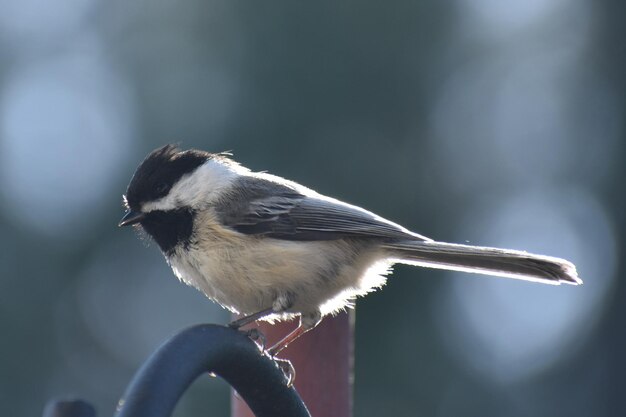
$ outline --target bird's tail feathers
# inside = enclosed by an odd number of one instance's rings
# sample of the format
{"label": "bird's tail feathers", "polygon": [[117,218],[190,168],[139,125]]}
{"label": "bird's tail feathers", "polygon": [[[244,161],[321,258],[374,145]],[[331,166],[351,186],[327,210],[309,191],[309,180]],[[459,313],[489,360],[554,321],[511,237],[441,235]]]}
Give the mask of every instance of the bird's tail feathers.
{"label": "bird's tail feathers", "polygon": [[582,280],[578,277],[575,266],[571,262],[559,258],[533,254],[522,251],[456,244],[433,241],[400,241],[387,243],[382,247],[390,252],[390,257],[399,262],[434,268],[485,274],[540,282],[557,285],[562,283],[574,285],[582,284]]}

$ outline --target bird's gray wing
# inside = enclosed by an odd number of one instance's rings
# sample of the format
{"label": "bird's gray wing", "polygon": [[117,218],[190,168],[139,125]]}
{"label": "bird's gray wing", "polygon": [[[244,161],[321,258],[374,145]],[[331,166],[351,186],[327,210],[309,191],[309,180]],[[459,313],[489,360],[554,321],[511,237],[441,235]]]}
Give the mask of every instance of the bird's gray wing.
{"label": "bird's gray wing", "polygon": [[231,194],[216,209],[224,224],[241,233],[267,236],[280,239],[305,241],[330,240],[354,237],[388,239],[431,240],[423,236],[411,232],[401,226],[394,223],[361,208],[318,195],[306,195],[287,185],[255,177],[242,180],[247,181],[234,188]]}

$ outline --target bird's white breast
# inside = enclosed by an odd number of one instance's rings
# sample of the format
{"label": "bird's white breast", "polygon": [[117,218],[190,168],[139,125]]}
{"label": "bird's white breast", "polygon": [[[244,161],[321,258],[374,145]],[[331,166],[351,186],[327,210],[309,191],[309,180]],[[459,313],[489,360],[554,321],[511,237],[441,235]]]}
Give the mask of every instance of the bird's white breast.
{"label": "bird's white breast", "polygon": [[[213,211],[209,209],[197,214],[194,223],[195,239],[187,249],[179,248],[168,260],[176,275],[183,281],[195,287],[226,308],[234,312],[250,314],[270,307],[280,294],[295,295],[292,311],[305,313],[320,311],[325,314],[341,309],[353,298],[385,284],[382,275],[388,270],[388,263],[380,262],[383,255],[371,249],[356,253],[345,240],[315,242],[291,241],[242,234],[220,226]],[[346,260],[346,252],[351,255]]]}

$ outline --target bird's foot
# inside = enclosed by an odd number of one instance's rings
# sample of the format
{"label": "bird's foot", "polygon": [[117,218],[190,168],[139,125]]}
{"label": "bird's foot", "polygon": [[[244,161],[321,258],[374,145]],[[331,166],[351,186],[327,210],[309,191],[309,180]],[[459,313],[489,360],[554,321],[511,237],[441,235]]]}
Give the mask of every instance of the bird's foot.
{"label": "bird's foot", "polygon": [[266,342],[266,338],[262,332],[257,328],[251,328],[253,329],[243,330],[239,330],[257,344],[257,345],[261,351],[265,351]]}
{"label": "bird's foot", "polygon": [[289,360],[272,357],[272,358],[278,367],[283,373],[285,377],[286,381],[286,386],[291,387],[295,381],[296,373],[295,368]]}

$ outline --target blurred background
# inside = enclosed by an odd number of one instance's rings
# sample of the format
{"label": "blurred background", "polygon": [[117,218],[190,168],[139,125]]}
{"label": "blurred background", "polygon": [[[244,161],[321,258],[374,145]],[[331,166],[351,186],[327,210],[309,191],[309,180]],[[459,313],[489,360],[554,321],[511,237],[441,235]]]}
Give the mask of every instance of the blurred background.
{"label": "blurred background", "polygon": [[[565,0],[341,1],[291,2],[132,0],[2,0],[0,6],[0,414],[15,417],[40,415],[45,402],[52,397],[81,396],[97,405],[99,416],[109,415],[137,367],[159,343],[183,327],[200,322],[226,323],[229,315],[174,278],[155,245],[143,244],[132,231],[115,227],[123,212],[120,199],[136,166],[152,148],[171,142],[212,151],[233,150],[236,159],[255,170],[264,170],[296,180],[327,194],[365,207],[437,240],[523,249],[572,259],[585,282],[582,287],[560,287],[398,266],[385,289],[357,302],[355,416],[626,416],[626,317],[622,235],[625,229],[624,177],[626,96],[625,6],[618,1]],[[177,417],[206,414],[209,409],[228,416],[228,386],[215,378],[201,378],[177,408]]]}

